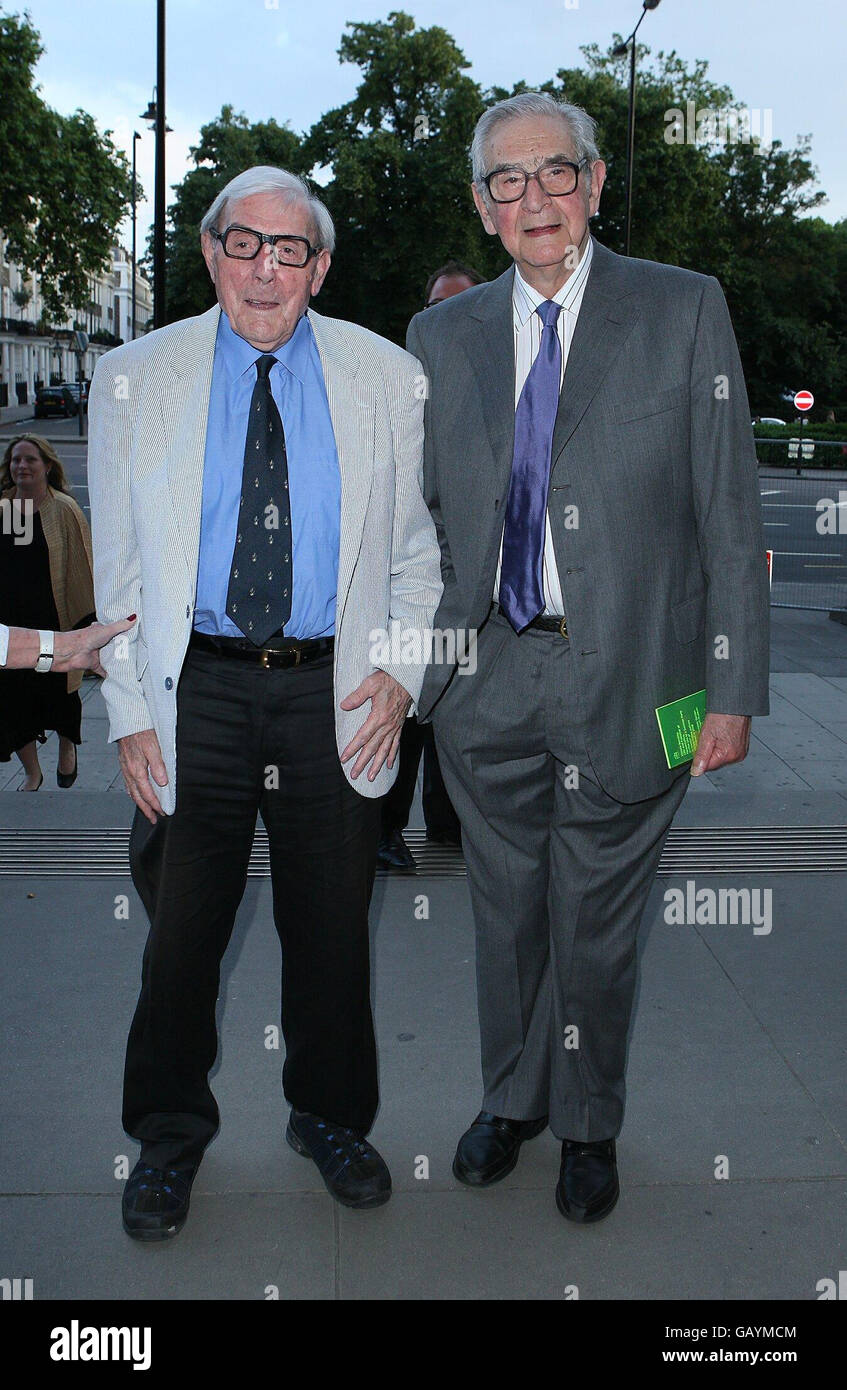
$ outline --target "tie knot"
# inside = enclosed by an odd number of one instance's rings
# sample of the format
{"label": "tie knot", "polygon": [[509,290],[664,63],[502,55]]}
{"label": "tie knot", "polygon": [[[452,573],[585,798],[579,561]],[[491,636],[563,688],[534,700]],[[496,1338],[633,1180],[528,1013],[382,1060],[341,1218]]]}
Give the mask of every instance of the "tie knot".
{"label": "tie knot", "polygon": [[266,354],[261,356],[256,362],[257,378],[260,380],[267,379],[271,369],[277,360],[273,355]]}
{"label": "tie knot", "polygon": [[562,306],[553,300],[547,300],[537,307],[536,311],[541,318],[545,328],[550,327],[555,327]]}

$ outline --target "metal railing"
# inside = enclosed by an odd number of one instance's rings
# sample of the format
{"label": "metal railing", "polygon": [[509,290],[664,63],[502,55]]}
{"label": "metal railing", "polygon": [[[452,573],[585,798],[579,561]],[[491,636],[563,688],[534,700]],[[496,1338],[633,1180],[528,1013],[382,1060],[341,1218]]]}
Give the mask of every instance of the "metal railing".
{"label": "metal railing", "polygon": [[771,606],[847,612],[847,474],[842,478],[823,472],[798,478],[795,473],[772,469],[759,472],[759,477],[765,544],[771,552]]}

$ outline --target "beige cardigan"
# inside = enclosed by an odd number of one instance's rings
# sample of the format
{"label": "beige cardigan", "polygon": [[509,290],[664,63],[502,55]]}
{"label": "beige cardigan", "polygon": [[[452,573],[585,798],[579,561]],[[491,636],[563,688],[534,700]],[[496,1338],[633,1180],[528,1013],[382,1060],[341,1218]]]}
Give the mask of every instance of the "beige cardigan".
{"label": "beige cardigan", "polygon": [[[90,529],[84,514],[71,496],[48,487],[48,494],[38,510],[48,548],[51,585],[62,631],[70,630],[82,618],[94,611],[93,565]],[[80,689],[83,672],[72,671],[67,673],[68,693]]]}

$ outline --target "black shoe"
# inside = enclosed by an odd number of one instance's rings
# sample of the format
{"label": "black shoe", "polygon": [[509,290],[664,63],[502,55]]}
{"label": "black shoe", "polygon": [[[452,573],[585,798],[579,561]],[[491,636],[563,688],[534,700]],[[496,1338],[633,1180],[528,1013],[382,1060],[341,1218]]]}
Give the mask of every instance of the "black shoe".
{"label": "black shoe", "polygon": [[177,1235],[185,1223],[188,1213],[191,1187],[198,1168],[165,1170],[148,1166],[139,1160],[127,1181],[122,1198],[123,1229],[133,1238],[142,1241],[161,1241]]}
{"label": "black shoe", "polygon": [[461,832],[458,828],[454,830],[446,829],[431,829],[428,827],[426,831],[426,838],[429,842],[444,845],[461,849],[462,845]]}
{"label": "black shoe", "polygon": [[396,829],[381,835],[377,853],[377,861],[382,867],[395,868],[408,872],[417,873],[416,863],[404,840],[400,830]]}
{"label": "black shoe", "polygon": [[488,1186],[502,1179],[515,1167],[522,1142],[535,1137],[547,1127],[548,1116],[528,1121],[518,1121],[482,1111],[459,1141],[453,1164],[453,1175],[463,1183],[477,1187]]}
{"label": "black shoe", "polygon": [[356,1131],[336,1125],[315,1115],[292,1109],[285,1137],[290,1146],[299,1154],[313,1159],[331,1195],[344,1206],[359,1209],[381,1206],[389,1200],[391,1193],[391,1177],[386,1164],[377,1151]]}
{"label": "black shoe", "polygon": [[615,1139],[605,1141],[587,1142],[564,1140],[562,1144],[562,1155],[559,1181],[556,1188],[556,1204],[562,1215],[573,1222],[586,1223],[598,1221],[608,1215],[618,1201],[619,1191]]}
{"label": "black shoe", "polygon": [[78,759],[76,746],[74,746],[74,767],[72,773],[62,773],[57,767],[57,783],[60,788],[68,788],[72,786],[77,778],[78,768]]}

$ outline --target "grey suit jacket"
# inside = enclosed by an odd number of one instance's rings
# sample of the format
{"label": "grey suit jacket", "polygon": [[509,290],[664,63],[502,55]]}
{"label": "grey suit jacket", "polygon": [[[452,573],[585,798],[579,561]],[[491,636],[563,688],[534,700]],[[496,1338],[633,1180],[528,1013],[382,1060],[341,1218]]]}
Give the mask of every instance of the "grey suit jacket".
{"label": "grey suit jacket", "polygon": [[[708,711],[749,715],[768,714],[769,597],[755,453],[743,373],[725,301],[717,280],[674,267],[617,256],[597,243],[564,376],[553,440],[549,514],[582,709],[590,730],[588,755],[597,780],[616,799],[629,803],[658,794],[689,768],[668,770],[655,715],[656,707],[705,688]],[[457,295],[411,320],[406,346],[421,361],[428,380],[423,491],[438,529],[444,590],[434,628],[481,628],[490,610],[514,445],[514,344],[511,269],[496,280]],[[431,664],[419,700],[419,718],[448,716],[453,667]]]}
{"label": "grey suit jacket", "polygon": [[[98,615],[105,621],[136,612],[139,620],[124,643],[118,637],[100,657],[108,675],[102,689],[110,717],[110,740],[153,727],[157,733],[168,776],[167,788],[156,791],[166,815],[174,810],[176,781],[176,688],[192,628],[198,558],[206,429],[219,307],[202,315],[177,322],[104,355],[97,364],[90,391],[89,480]],[[441,591],[436,533],[422,496],[423,407],[419,365],[399,347],[356,325],[322,316],[308,310],[322,364],[341,475],[341,516],[334,665],[336,739],[340,752],[370,712],[370,702],[351,712],[338,706],[374,669],[386,669],[417,700],[425,668],[426,638]],[[367,797],[384,795],[396,777],[397,763],[370,782],[364,772],[350,784]]]}

